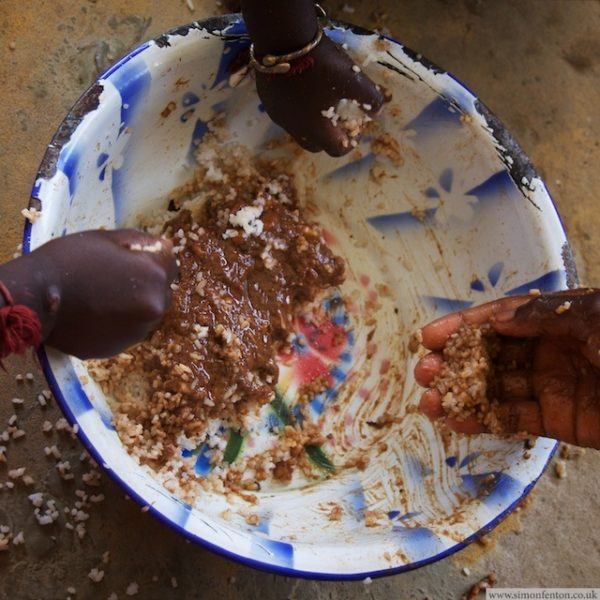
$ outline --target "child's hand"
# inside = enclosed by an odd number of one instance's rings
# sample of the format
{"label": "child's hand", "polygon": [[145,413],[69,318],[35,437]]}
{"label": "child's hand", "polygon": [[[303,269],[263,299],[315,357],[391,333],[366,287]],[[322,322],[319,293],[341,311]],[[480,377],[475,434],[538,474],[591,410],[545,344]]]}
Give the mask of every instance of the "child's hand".
{"label": "child's hand", "polygon": [[[600,448],[600,290],[580,289],[539,296],[506,298],[461,312],[448,315],[429,324],[422,330],[423,345],[432,352],[421,359],[415,369],[415,378],[420,385],[431,388],[423,394],[420,404],[421,410],[432,418],[444,417],[439,391],[430,387],[442,363],[441,351],[451,334],[457,332],[463,323],[480,324],[489,323],[501,337],[502,346],[498,359],[506,369],[502,374],[500,406],[500,416],[507,432],[526,432],[584,446]],[[446,417],[446,424],[454,430],[466,433],[482,432],[481,426],[474,418],[461,421]],[[533,364],[530,372],[516,367],[524,363]]]}
{"label": "child's hand", "polygon": [[[323,35],[316,47],[302,57],[291,62],[292,72],[285,74],[267,74],[255,70],[257,90],[267,112],[273,121],[284,129],[305,149],[312,152],[324,151],[333,156],[340,156],[352,150],[353,145],[341,127],[336,127],[322,112],[336,107],[341,99],[355,100],[369,116],[379,111],[384,101],[383,94],[340,47]],[[245,22],[259,60],[263,59],[266,55],[283,56],[303,49],[317,37],[319,29],[316,6],[313,0],[295,0],[289,3],[278,0],[242,0],[241,4]]]}
{"label": "child's hand", "polygon": [[[37,308],[43,327],[43,335],[46,343],[64,352],[82,358],[111,356],[142,340],[159,324],[169,304],[171,294],[170,285],[176,276],[177,270],[171,242],[143,234],[134,230],[105,231],[95,230],[70,235],[51,241],[13,263],[24,262],[27,270],[41,273],[43,284],[38,292],[42,296],[41,307]],[[17,291],[13,283],[13,295],[20,301],[27,304],[23,290]]]}
{"label": "child's hand", "polygon": [[308,57],[315,63],[303,72],[292,75],[270,75],[256,72],[257,91],[271,119],[283,128],[305,149],[312,152],[324,151],[333,156],[340,156],[352,150],[347,135],[342,128],[334,126],[330,119],[323,116],[322,112],[336,106],[341,99],[355,100],[364,107],[367,114],[372,115],[379,111],[384,101],[384,96],[368,76],[359,70],[353,69],[354,63],[344,51],[324,35],[321,41]]}

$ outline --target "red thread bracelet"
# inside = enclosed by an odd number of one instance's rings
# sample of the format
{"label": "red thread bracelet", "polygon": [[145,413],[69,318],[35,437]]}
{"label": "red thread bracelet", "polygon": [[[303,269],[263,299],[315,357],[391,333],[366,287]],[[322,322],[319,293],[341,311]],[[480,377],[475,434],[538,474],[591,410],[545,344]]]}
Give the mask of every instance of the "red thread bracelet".
{"label": "red thread bracelet", "polygon": [[311,55],[306,55],[295,60],[291,62],[291,69],[284,75],[290,76],[297,75],[313,67],[315,63],[315,58]]}
{"label": "red thread bracelet", "polygon": [[308,70],[314,66],[317,60],[311,55],[307,55],[294,60],[290,64],[290,69],[288,72],[281,74],[277,74],[265,75],[270,79],[278,77],[291,77],[302,73]]}
{"label": "red thread bracelet", "polygon": [[7,304],[0,308],[0,366],[2,366],[2,360],[12,354],[23,354],[29,346],[36,348],[41,344],[41,324],[37,313],[25,305],[15,304],[11,294],[4,284],[0,281],[0,293]]}

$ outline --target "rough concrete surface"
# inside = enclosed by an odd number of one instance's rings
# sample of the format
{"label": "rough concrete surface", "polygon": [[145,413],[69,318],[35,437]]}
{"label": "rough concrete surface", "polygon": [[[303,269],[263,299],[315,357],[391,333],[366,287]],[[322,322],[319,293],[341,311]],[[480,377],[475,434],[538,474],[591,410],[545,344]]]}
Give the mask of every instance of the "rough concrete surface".
{"label": "rough concrete surface", "polygon": [[[26,494],[40,490],[55,498],[60,510],[74,505],[78,479],[89,468],[80,462],[81,446],[65,434],[41,433],[42,420],[60,418],[57,407],[40,408],[35,397],[45,386],[41,373],[32,360],[7,360],[7,373],[0,374],[0,424],[16,412],[27,436],[8,444],[8,465],[0,465],[0,482],[7,482],[7,469],[25,466],[36,482],[27,490],[18,482],[13,490],[0,489],[0,523],[24,533],[25,543],[0,554],[0,598],[65,599],[69,585],[76,588],[76,598],[107,598],[114,590],[123,599],[128,583],[138,582],[140,598],[261,598],[267,599],[350,598],[458,598],[480,577],[495,569],[501,586],[600,586],[599,486],[600,453],[589,451],[579,459],[567,461],[567,479],[558,479],[551,467],[535,490],[530,505],[508,519],[484,544],[475,544],[455,556],[416,571],[371,583],[322,583],[290,579],[250,570],[188,543],[126,500],[118,486],[105,478],[100,489],[107,499],[91,508],[85,538],[81,540],[61,524],[38,526]],[[480,96],[515,135],[544,177],[565,220],[585,284],[600,285],[600,217],[598,213],[600,114],[600,2],[593,0],[351,0],[345,6],[339,0],[326,2],[332,15],[367,26],[386,27],[398,39],[455,74]],[[99,71],[130,47],[175,25],[223,11],[213,0],[193,0],[194,11],[182,0],[38,0],[34,2],[0,0],[0,261],[9,259],[20,239],[22,221],[18,211],[26,205],[34,174],[50,137],[71,105]],[[73,466],[77,483],[63,482],[42,449],[55,443]],[[95,566],[106,572],[101,583],[92,583],[86,574]],[[17,384],[15,374],[30,371],[36,376],[34,383]],[[25,406],[16,409],[9,400],[23,397]],[[103,565],[101,556],[108,549],[111,561]]]}

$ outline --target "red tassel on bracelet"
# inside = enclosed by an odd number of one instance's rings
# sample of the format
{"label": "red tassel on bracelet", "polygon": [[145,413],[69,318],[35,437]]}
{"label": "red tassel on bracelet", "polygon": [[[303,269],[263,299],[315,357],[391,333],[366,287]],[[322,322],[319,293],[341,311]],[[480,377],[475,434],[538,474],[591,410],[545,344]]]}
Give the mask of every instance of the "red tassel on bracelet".
{"label": "red tassel on bracelet", "polygon": [[4,297],[6,305],[0,308],[0,366],[2,366],[2,360],[13,353],[22,354],[30,347],[37,348],[41,343],[41,324],[38,315],[30,308],[24,305],[15,305],[11,294],[4,284],[0,281],[0,294]]}

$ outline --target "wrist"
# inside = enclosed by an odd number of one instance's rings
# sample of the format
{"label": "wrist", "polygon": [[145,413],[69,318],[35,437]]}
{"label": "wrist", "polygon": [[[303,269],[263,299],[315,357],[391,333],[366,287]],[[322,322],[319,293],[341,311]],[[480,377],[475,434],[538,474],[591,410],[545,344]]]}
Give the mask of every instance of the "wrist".
{"label": "wrist", "polygon": [[242,12],[251,38],[254,44],[257,57],[267,54],[281,55],[293,52],[304,46],[314,38],[318,30],[318,20],[314,0],[242,0]]}
{"label": "wrist", "polygon": [[[0,279],[10,294],[15,305],[24,305],[36,313],[40,322],[42,334],[42,340],[46,339],[52,330],[56,321],[60,300],[60,284],[55,275],[56,270],[53,265],[49,263],[41,253],[35,252],[33,254],[25,255],[0,266]],[[4,306],[6,302],[4,298],[0,298],[0,306]]]}

